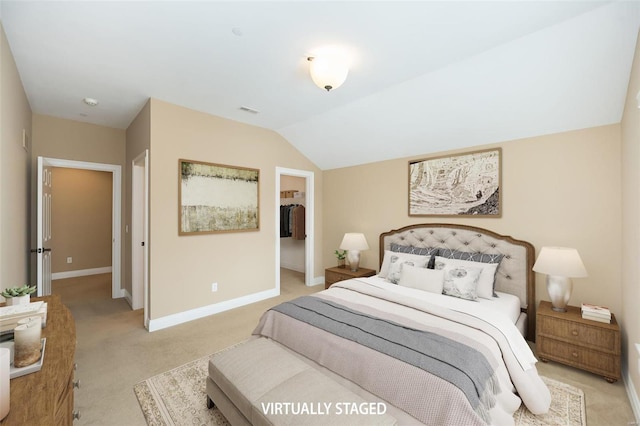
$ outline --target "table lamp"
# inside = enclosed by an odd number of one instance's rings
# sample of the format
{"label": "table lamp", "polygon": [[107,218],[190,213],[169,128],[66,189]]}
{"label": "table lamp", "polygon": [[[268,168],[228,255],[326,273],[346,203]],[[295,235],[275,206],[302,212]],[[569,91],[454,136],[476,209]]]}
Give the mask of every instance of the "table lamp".
{"label": "table lamp", "polygon": [[551,300],[553,310],[559,312],[566,312],[566,307],[570,298],[572,290],[572,278],[583,277],[588,276],[585,268],[578,252],[576,249],[563,247],[542,247],[537,259],[532,269],[537,272],[547,274],[546,283],[548,293]]}
{"label": "table lamp", "polygon": [[351,271],[357,271],[359,266],[360,258],[360,250],[369,250],[369,246],[363,233],[346,233],[344,236],[339,249],[347,250],[347,259],[349,263]]}

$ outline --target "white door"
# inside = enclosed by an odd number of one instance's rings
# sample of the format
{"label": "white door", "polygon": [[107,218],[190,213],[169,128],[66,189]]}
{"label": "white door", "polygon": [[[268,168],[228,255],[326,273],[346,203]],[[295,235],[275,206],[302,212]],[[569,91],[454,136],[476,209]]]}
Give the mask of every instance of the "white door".
{"label": "white door", "polygon": [[148,248],[148,160],[148,149],[132,162],[132,217],[131,221],[132,227],[131,231],[132,269],[132,309],[137,309],[144,308],[144,325],[148,328]]}
{"label": "white door", "polygon": [[43,157],[38,157],[38,164],[37,177],[38,181],[37,194],[37,243],[38,247],[34,250],[37,252],[37,295],[42,296],[51,295],[51,212],[52,176],[51,167],[45,162]]}

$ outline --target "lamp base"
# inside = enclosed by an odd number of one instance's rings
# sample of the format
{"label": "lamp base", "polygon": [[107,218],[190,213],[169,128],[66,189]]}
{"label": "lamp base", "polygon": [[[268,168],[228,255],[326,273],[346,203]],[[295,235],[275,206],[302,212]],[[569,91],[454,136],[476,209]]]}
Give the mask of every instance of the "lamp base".
{"label": "lamp base", "polygon": [[546,281],[547,291],[551,300],[552,306],[552,310],[558,312],[567,312],[566,307],[570,298],[572,290],[572,280],[568,277],[553,275],[547,275]]}
{"label": "lamp base", "polygon": [[349,263],[350,270],[354,272],[358,270],[359,266],[360,258],[360,251],[358,250],[348,250],[347,255],[347,259]]}

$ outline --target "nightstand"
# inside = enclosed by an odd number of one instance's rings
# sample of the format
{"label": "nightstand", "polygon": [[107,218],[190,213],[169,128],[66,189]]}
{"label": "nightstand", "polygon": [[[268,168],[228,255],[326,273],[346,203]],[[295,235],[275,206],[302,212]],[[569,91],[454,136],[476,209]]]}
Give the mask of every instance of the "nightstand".
{"label": "nightstand", "polygon": [[620,330],[613,313],[610,325],[582,318],[580,307],[567,306],[567,312],[553,312],[551,303],[547,301],[541,301],[537,310],[536,323],[536,352],[540,360],[544,362],[551,360],[603,376],[608,382],[613,383],[621,378],[621,349]]}
{"label": "nightstand", "polygon": [[353,271],[347,266],[345,267],[333,267],[325,269],[325,289],[329,288],[333,283],[338,282],[344,280],[355,278],[368,277],[376,275],[376,271],[372,269],[364,268],[360,267],[357,271]]}

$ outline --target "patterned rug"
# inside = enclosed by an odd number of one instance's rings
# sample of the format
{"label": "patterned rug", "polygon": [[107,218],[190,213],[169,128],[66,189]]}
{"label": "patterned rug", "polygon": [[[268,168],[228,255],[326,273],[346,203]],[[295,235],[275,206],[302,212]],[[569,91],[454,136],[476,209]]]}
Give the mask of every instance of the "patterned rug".
{"label": "patterned rug", "polygon": [[[148,425],[214,425],[225,426],[230,425],[216,406],[210,410],[206,408],[205,384],[208,371],[208,362],[210,355],[157,375],[135,385],[134,390]],[[551,391],[552,403],[549,413],[536,417],[522,405],[514,415],[515,424],[519,426],[545,426],[549,425],[578,426],[586,426],[586,415],[583,390],[546,377],[542,378]]]}

